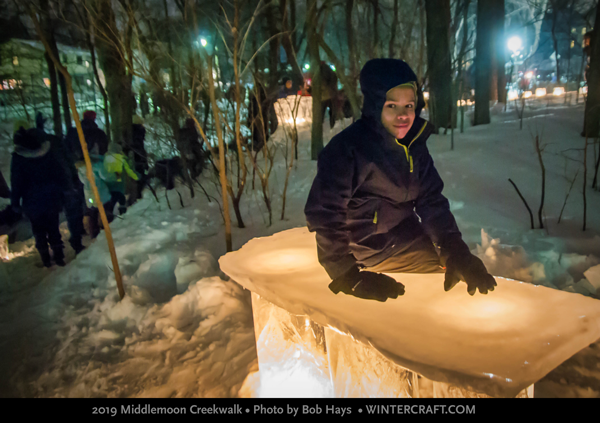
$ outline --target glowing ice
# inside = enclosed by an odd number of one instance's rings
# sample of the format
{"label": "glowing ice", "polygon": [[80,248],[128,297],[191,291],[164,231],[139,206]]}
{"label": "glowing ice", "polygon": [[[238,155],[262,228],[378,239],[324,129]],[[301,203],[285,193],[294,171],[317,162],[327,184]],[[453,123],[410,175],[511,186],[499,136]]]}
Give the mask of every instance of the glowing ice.
{"label": "glowing ice", "polygon": [[[531,386],[561,363],[600,337],[600,302],[580,295],[497,277],[498,287],[488,295],[469,296],[463,283],[447,293],[443,288],[444,275],[390,274],[406,286],[406,295],[383,303],[363,300],[342,294],[335,295],[326,287],[330,281],[317,259],[315,237],[304,228],[297,228],[263,238],[253,239],[236,252],[229,253],[220,259],[221,269],[235,281],[252,291],[261,378],[264,370],[274,379],[283,366],[298,365],[297,369],[291,369],[303,386],[318,386],[324,396],[328,396],[328,384],[321,376],[329,369],[334,396],[432,396],[441,397],[464,396],[532,396]],[[328,363],[324,359],[322,342],[302,337],[321,332],[324,327]],[[384,372],[378,371],[378,362],[387,363]],[[312,330],[303,332],[299,328],[305,327],[307,319]],[[263,304],[261,312],[256,303],[259,297]],[[365,366],[357,366],[360,357]]]}

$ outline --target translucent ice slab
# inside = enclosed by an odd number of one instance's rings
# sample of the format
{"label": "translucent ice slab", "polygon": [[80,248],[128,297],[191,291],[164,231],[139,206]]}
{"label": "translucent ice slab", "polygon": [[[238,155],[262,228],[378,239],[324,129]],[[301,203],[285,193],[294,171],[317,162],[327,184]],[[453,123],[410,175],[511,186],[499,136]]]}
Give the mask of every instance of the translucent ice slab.
{"label": "translucent ice slab", "polygon": [[[329,389],[323,378],[317,384],[326,397],[331,388],[334,396],[432,396],[441,397],[464,396],[531,396],[531,390],[523,391],[571,356],[600,338],[600,302],[583,296],[497,277],[498,288],[487,295],[468,296],[465,284],[460,284],[448,293],[443,290],[443,274],[389,274],[406,286],[406,295],[384,303],[364,300],[342,294],[334,295],[328,288],[330,279],[317,260],[315,236],[305,228],[296,228],[267,237],[253,239],[236,252],[229,253],[220,259],[221,269],[234,280],[252,292],[261,379],[267,362],[261,358],[271,353],[270,362],[282,365],[284,360],[313,357],[314,368],[299,366],[296,373],[315,382],[329,369],[332,384]],[[351,371],[353,363],[343,361],[343,350],[354,340],[361,341],[352,357],[363,357],[364,362],[376,364],[378,359],[387,359],[399,367],[380,375],[370,370]],[[324,328],[328,362],[323,361],[324,351],[318,340],[319,327]],[[339,382],[350,377],[355,383],[360,374],[369,374],[356,386],[348,387]],[[372,387],[377,380],[384,382],[375,395]],[[271,367],[271,375],[276,378],[282,370]],[[348,337],[347,342],[335,342],[335,336]],[[262,300],[263,311],[258,314],[258,299]],[[355,376],[343,375],[345,368]],[[315,340],[307,341],[311,332]],[[361,352],[361,345],[370,347]],[[265,312],[271,306],[275,311]],[[277,322],[292,322],[286,325]]]}

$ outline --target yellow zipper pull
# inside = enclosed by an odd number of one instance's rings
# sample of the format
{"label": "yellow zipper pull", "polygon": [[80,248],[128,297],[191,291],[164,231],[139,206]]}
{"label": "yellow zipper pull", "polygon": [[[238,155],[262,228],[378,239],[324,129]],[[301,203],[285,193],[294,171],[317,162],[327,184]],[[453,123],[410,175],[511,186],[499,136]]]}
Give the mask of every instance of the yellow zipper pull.
{"label": "yellow zipper pull", "polygon": [[376,224],[377,224],[377,211],[376,211],[374,216],[373,223]]}
{"label": "yellow zipper pull", "polygon": [[410,158],[410,173],[413,173],[413,159],[411,155]]}

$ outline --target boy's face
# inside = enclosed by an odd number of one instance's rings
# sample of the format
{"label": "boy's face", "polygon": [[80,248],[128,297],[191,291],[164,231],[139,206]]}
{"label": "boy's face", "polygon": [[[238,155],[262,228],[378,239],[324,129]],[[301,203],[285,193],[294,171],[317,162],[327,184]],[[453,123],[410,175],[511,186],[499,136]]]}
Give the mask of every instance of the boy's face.
{"label": "boy's face", "polygon": [[290,80],[286,81],[285,85],[287,89],[291,89],[292,87],[292,82],[293,81]]}
{"label": "boy's face", "polygon": [[386,95],[386,100],[382,109],[381,118],[382,123],[386,130],[397,139],[401,139],[405,137],[412,125],[415,119],[415,114],[416,100],[414,91],[411,87],[399,86],[388,91]]}

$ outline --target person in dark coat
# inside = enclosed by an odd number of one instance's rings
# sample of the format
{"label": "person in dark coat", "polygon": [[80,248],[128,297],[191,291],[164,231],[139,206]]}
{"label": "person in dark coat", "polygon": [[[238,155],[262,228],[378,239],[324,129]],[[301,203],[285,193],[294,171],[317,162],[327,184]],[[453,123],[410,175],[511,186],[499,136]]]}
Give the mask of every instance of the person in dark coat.
{"label": "person in dark coat", "polygon": [[[99,128],[95,121],[96,119],[96,112],[89,110],[84,112],[81,124],[87,146],[89,152],[93,154],[103,155],[106,154],[108,147],[108,139],[106,134],[103,130]],[[73,127],[68,130],[66,137],[66,142],[72,153],[75,161],[83,160],[83,154],[76,127]]]}
{"label": "person in dark coat", "polygon": [[51,267],[50,247],[53,252],[53,259],[58,266],[65,266],[63,244],[59,228],[59,214],[63,206],[63,191],[68,182],[68,177],[51,150],[51,143],[45,139],[45,134],[35,128],[27,130],[21,128],[14,135],[15,150],[12,156],[11,169],[11,205],[18,210],[22,208],[23,213],[31,221],[36,247],[42,259],[44,266]]}
{"label": "person in dark coat", "polygon": [[44,126],[45,120],[41,112],[36,115],[36,128],[43,133],[45,141],[49,141],[52,153],[66,174],[67,178],[63,193],[64,199],[64,210],[70,234],[69,242],[74,251],[78,254],[85,249],[82,243],[83,232],[85,232],[83,222],[86,207],[83,186],[80,180],[71,149],[67,148],[64,141],[60,138],[54,135],[45,132]]}
{"label": "person in dark coat", "polygon": [[146,183],[147,177],[147,173],[149,168],[148,161],[148,155],[145,148],[145,139],[146,131],[143,119],[138,115],[134,115],[132,119],[132,139],[131,146],[123,146],[123,153],[131,159],[133,160],[134,168],[135,172],[139,175],[139,181],[136,181],[137,190],[136,199],[141,198],[143,189]]}
{"label": "person in dark coat", "polygon": [[177,141],[177,147],[181,155],[183,160],[187,167],[192,178],[195,179],[202,173],[206,156],[199,139],[199,135],[196,129],[194,119],[188,118],[185,122],[185,126],[180,129],[179,138]]}
{"label": "person in dark coat", "polygon": [[318,171],[304,208],[309,230],[316,233],[319,260],[333,281],[329,287],[335,293],[342,292],[362,298],[384,301],[404,294],[404,287],[393,279],[378,272],[394,273],[399,272],[428,273],[445,271],[445,289],[449,290],[461,280],[466,281],[469,294],[473,295],[477,288],[483,294],[493,290],[496,283],[481,261],[470,253],[450,210],[448,201],[442,194],[443,184],[425,144],[433,129],[431,124],[419,117],[424,102],[414,73],[406,63],[397,59],[375,59],[366,63],[360,74],[360,83],[364,98],[362,118],[331,139],[318,158]]}
{"label": "person in dark coat", "polygon": [[0,198],[9,198],[10,196],[10,190],[6,181],[2,174],[1,170],[0,172]]}
{"label": "person in dark coat", "polygon": [[248,127],[250,127],[252,132],[252,147],[255,152],[260,151],[268,140],[271,134],[274,133],[278,125],[277,116],[275,110],[273,98],[269,98],[264,87],[260,82],[256,81],[256,85],[254,90],[250,91],[250,97],[248,111]]}

